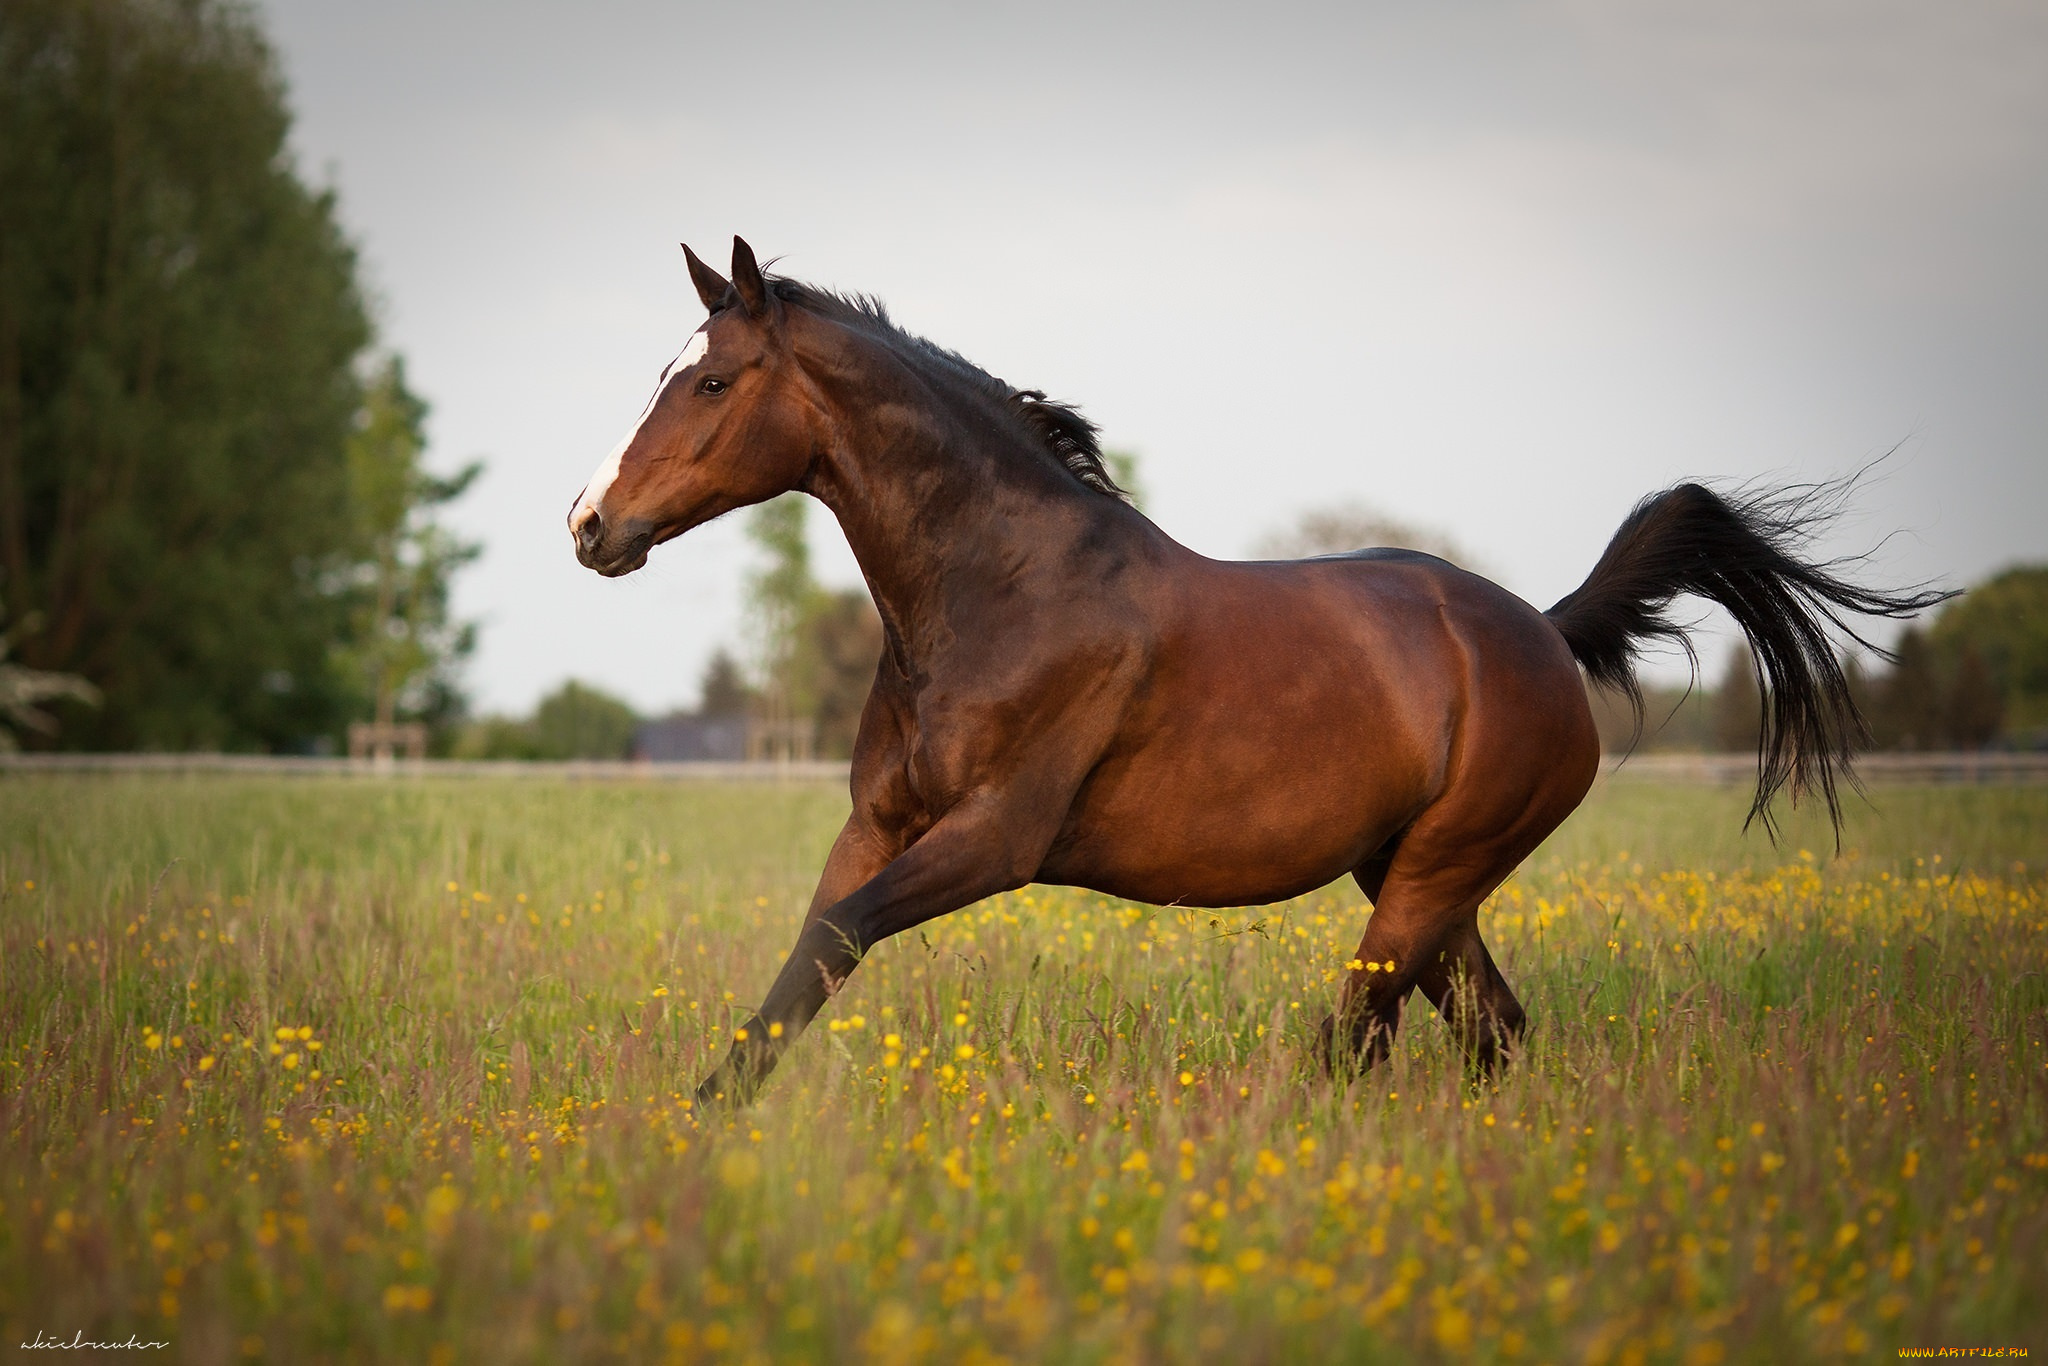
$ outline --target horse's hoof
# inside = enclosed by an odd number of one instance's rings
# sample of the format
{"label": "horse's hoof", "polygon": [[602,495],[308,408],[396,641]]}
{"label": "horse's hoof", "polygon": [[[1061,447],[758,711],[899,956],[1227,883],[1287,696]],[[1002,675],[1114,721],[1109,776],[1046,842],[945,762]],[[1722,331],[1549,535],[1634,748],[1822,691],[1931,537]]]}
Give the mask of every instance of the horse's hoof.
{"label": "horse's hoof", "polygon": [[742,1107],[746,1102],[746,1098],[740,1094],[732,1079],[721,1073],[715,1073],[703,1081],[695,1091],[693,1105],[696,1112],[701,1115]]}

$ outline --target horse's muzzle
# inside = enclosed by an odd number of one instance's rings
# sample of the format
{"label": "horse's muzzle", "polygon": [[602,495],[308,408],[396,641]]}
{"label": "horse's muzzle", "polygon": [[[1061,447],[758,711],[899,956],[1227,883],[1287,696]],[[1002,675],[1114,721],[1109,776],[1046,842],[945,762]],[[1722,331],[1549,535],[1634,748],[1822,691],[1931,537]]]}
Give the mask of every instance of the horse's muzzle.
{"label": "horse's muzzle", "polygon": [[632,521],[617,525],[605,521],[594,508],[580,507],[571,520],[571,530],[577,557],[581,564],[607,577],[615,577],[630,573],[645,565],[653,540],[653,528],[644,522]]}

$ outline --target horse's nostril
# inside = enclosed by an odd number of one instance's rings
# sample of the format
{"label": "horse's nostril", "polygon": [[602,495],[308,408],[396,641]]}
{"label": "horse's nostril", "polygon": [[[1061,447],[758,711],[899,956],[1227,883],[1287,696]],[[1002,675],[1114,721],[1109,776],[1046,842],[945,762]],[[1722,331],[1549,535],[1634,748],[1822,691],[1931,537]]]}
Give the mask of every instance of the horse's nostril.
{"label": "horse's nostril", "polygon": [[573,534],[580,550],[587,554],[593,552],[602,538],[603,528],[601,517],[594,509],[586,508],[580,511],[572,527]]}

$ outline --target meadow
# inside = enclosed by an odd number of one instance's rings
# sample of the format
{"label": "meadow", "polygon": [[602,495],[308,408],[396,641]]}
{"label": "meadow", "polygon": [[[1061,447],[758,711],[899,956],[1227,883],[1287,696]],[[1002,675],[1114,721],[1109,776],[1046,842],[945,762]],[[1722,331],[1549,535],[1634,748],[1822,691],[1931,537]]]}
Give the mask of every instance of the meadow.
{"label": "meadow", "polygon": [[164,1341],[148,1358],[197,1362],[968,1361],[1684,1362],[1896,1359],[1902,1348],[2048,1348],[2048,788],[1877,789],[1853,810],[1841,847],[1805,812],[1777,845],[1741,832],[1742,794],[1609,781],[1482,913],[1490,944],[1535,1022],[1518,1064],[1494,1080],[1468,1076],[1443,1024],[1416,998],[1390,1064],[1343,1086],[1315,1072],[1309,1047],[1368,911],[1349,883],[1271,909],[1168,911],[1037,886],[985,902],[876,950],[749,1110],[700,1115],[687,1098],[784,954],[846,800],[830,786],[13,775],[0,794],[0,1341]]}

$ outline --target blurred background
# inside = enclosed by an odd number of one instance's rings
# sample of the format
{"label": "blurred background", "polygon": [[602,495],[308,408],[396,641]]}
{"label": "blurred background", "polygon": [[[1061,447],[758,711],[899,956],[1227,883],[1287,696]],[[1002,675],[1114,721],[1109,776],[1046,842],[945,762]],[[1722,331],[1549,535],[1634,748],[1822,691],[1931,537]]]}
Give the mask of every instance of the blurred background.
{"label": "blurred background", "polygon": [[[721,263],[736,231],[794,277],[881,296],[902,325],[1088,412],[1160,525],[1194,549],[1224,558],[1406,543],[1451,556],[1543,607],[1576,586],[1633,502],[1680,477],[1799,482],[1872,469],[1820,555],[1868,554],[1867,579],[1975,590],[1856,670],[1881,744],[1922,748],[2048,745],[2048,98],[2048,10],[2022,5],[1533,3],[1454,6],[890,6],[9,0],[0,31],[0,737],[30,747],[336,752],[369,742],[481,757],[843,755],[880,639],[856,569],[828,514],[798,498],[698,529],[617,582],[576,566],[564,511],[700,317],[677,241]],[[1655,666],[1649,747],[1747,749],[1755,740],[1755,684],[1729,633],[1706,616],[1701,687],[1678,659]],[[1604,707],[1611,744],[1629,743],[1629,717]]]}

